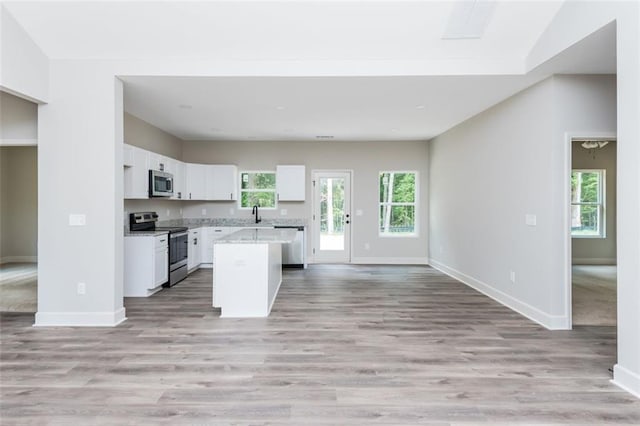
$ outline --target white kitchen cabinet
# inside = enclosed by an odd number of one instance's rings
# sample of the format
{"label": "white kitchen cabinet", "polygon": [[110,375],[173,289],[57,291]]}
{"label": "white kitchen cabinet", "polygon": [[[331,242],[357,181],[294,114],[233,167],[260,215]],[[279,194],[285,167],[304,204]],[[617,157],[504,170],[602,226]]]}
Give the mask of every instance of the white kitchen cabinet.
{"label": "white kitchen cabinet", "polygon": [[169,164],[172,159],[163,155],[152,152],[150,152],[150,156],[149,165],[150,169],[172,173],[171,168]]}
{"label": "white kitchen cabinet", "polygon": [[169,278],[169,268],[168,235],[155,237],[154,264],[154,286],[151,288],[155,288],[167,282]]}
{"label": "white kitchen cabinet", "polygon": [[186,180],[186,176],[185,163],[174,159],[169,158],[166,160],[165,171],[173,175],[173,195],[169,198],[177,200],[184,199],[185,194]]}
{"label": "white kitchen cabinet", "polygon": [[188,250],[188,258],[187,269],[191,271],[199,267],[201,263],[201,257],[202,253],[201,248],[201,236],[202,228],[197,228],[188,230],[188,241],[189,245]]}
{"label": "white kitchen cabinet", "polygon": [[168,247],[168,234],[156,236],[129,236],[125,237],[124,276],[124,297],[147,297],[162,289],[162,285],[168,281],[169,258]]}
{"label": "white kitchen cabinet", "polygon": [[238,184],[237,185],[238,173],[237,166],[233,165],[207,165],[206,193],[207,191],[206,199],[209,200],[222,201],[229,200],[237,200]]}
{"label": "white kitchen cabinet", "polygon": [[190,200],[206,200],[207,176],[207,169],[208,165],[187,163],[186,166],[186,190],[183,199]]}
{"label": "white kitchen cabinet", "polygon": [[305,184],[306,170],[304,165],[278,165],[276,169],[276,188],[278,199],[278,201],[305,201],[305,194],[306,186]]}
{"label": "white kitchen cabinet", "polygon": [[126,167],[132,167],[134,164],[134,151],[133,147],[127,144],[123,144],[123,166]]}
{"label": "white kitchen cabinet", "polygon": [[215,240],[223,237],[223,236],[235,231],[236,228],[230,227],[203,227],[201,235],[202,236],[201,255],[201,266],[207,268],[212,267],[213,262],[214,242]]}
{"label": "white kitchen cabinet", "polygon": [[148,179],[149,170],[150,152],[134,146],[126,145],[126,156],[128,157],[124,166],[124,199],[148,199]]}

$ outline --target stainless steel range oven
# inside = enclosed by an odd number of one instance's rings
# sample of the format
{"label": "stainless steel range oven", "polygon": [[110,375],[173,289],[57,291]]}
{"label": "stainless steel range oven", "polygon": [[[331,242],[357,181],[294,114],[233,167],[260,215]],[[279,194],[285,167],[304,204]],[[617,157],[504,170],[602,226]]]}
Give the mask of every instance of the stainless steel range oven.
{"label": "stainless steel range oven", "polygon": [[169,235],[169,281],[163,285],[166,287],[171,287],[186,278],[187,274],[188,250],[188,227],[157,227],[156,223],[158,219],[158,215],[154,212],[140,212],[129,214],[130,232],[166,231]]}

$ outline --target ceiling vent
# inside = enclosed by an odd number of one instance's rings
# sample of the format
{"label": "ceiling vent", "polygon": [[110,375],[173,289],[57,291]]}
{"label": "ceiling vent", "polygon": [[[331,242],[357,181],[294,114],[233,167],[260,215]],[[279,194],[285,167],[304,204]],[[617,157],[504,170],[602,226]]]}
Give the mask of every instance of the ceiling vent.
{"label": "ceiling vent", "polygon": [[478,39],[482,37],[492,15],[496,2],[488,0],[462,0],[455,2],[445,30],[442,39],[454,40],[457,39]]}

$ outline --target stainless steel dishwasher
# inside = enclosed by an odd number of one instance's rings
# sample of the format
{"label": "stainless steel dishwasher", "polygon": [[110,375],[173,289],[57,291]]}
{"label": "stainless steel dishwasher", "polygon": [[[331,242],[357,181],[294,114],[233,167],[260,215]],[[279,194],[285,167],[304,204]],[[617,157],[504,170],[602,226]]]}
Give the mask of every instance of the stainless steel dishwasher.
{"label": "stainless steel dishwasher", "polygon": [[282,244],[282,266],[288,268],[305,268],[305,255],[304,257],[305,245],[304,236],[305,230],[304,226],[283,225],[274,226],[275,229],[281,228],[296,229],[296,236],[294,242],[287,244]]}

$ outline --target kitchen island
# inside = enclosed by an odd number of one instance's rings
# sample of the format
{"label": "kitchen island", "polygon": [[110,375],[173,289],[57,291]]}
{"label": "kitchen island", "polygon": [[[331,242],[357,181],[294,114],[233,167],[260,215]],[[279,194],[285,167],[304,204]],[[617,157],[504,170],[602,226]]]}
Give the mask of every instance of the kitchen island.
{"label": "kitchen island", "polygon": [[213,264],[213,307],[221,307],[221,317],[268,317],[282,281],[282,254],[281,243],[291,243],[295,238],[296,230],[288,229],[258,229],[240,230],[214,241],[215,246]]}

